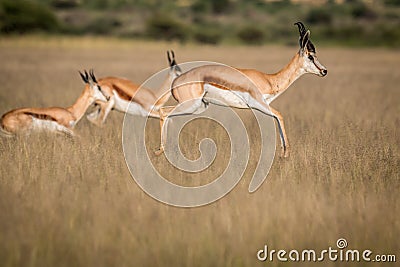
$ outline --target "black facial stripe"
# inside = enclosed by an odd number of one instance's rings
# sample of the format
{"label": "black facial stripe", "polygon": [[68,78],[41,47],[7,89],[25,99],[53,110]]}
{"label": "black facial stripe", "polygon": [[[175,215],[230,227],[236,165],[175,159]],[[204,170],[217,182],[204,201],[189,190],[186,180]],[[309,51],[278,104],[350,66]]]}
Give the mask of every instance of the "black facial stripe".
{"label": "black facial stripe", "polygon": [[321,72],[323,70],[320,68],[319,67],[314,61],[313,59],[313,62],[316,68]]}

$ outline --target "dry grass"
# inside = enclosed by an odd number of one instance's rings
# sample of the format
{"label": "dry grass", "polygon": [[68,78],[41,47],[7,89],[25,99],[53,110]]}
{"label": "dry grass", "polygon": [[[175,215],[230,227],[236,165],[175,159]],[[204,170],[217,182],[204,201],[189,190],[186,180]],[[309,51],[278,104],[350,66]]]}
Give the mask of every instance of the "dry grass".
{"label": "dry grass", "polygon": [[[329,75],[324,79],[313,76],[304,76],[273,105],[284,114],[293,151],[289,160],[276,159],[267,180],[255,194],[248,194],[247,187],[255,167],[254,159],[250,164],[242,181],[229,195],[214,204],[194,209],[174,208],[157,202],[142,192],[129,175],[123,158],[121,142],[122,115],[115,112],[102,130],[84,120],[76,128],[82,139],[75,141],[42,133],[14,139],[0,139],[0,265],[7,266],[257,266],[256,252],[266,244],[275,249],[323,249],[335,245],[337,238],[346,237],[350,248],[369,249],[377,253],[396,253],[399,258],[400,214],[399,198],[400,172],[400,100],[398,63],[400,59],[398,51],[365,49],[361,51],[318,47],[321,61],[329,68]],[[78,40],[47,41],[14,39],[0,41],[0,113],[19,106],[65,106],[71,104],[80,92],[82,85],[76,70],[93,67],[98,75],[121,75],[140,82],[166,65],[165,52],[172,45],[136,43],[86,39],[81,47]],[[295,48],[279,47],[202,47],[173,45],[179,62],[195,60],[209,60],[272,72],[283,66],[295,52]],[[186,145],[198,142],[208,131],[194,125],[183,134],[189,139]],[[156,134],[150,138],[150,146],[157,146],[158,121],[150,123]],[[224,164],[223,155],[214,167],[217,171]],[[294,266],[273,261],[269,266]],[[222,142],[227,138],[223,135],[213,134]],[[325,261],[324,266],[344,265]],[[257,132],[252,148],[257,149]],[[197,147],[193,146],[192,156],[197,154]],[[155,159],[161,167],[164,159]],[[250,116],[245,111],[240,116]],[[381,266],[395,266],[387,263]]]}

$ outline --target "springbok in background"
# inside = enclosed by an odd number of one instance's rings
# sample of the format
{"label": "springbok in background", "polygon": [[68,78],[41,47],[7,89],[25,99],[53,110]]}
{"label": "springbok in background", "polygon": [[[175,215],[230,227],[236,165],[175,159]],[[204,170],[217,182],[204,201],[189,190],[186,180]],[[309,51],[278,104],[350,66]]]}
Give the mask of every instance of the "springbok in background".
{"label": "springbok in background", "polygon": [[103,95],[101,87],[97,83],[93,72],[91,69],[90,73],[90,77],[86,70],[85,74],[79,73],[86,85],[82,93],[73,105],[67,108],[56,107],[44,108],[23,108],[11,110],[2,116],[0,124],[0,129],[3,134],[10,136],[22,133],[28,134],[32,131],[39,130],[44,130],[52,132],[61,133],[71,136],[74,136],[73,128],[79,121],[85,113],[89,106],[96,101],[107,101],[107,97]]}
{"label": "springbok in background", "polygon": [[[292,83],[305,73],[310,73],[318,75],[322,77],[327,75],[327,69],[318,61],[315,48],[310,39],[310,31],[305,29],[303,23],[297,22],[300,35],[299,40],[300,49],[291,60],[288,65],[275,74],[268,74],[252,69],[230,69],[226,67],[215,65],[206,65],[195,68],[183,74],[174,80],[171,86],[171,92],[173,96],[181,105],[177,108],[173,107],[164,107],[160,109],[161,139],[160,147],[156,154],[162,154],[164,150],[164,144],[166,140],[167,130],[165,126],[166,119],[170,116],[175,116],[200,113],[206,109],[208,103],[212,103],[220,105],[229,106],[237,108],[250,108],[258,110],[266,115],[271,116],[276,119],[281,142],[281,154],[284,158],[289,156],[289,144],[285,129],[282,115],[276,110],[268,105],[285,91]],[[245,75],[237,75],[237,71],[238,71]]]}
{"label": "springbok in background", "polygon": [[[158,109],[166,103],[170,96],[170,90],[164,95],[157,100],[157,96],[150,90],[142,87],[139,91],[140,86],[131,82],[131,81],[123,78],[113,77],[100,78],[98,82],[101,87],[104,94],[109,97],[109,101],[105,102],[100,101],[96,101],[96,105],[100,106],[97,110],[87,115],[88,120],[99,126],[103,125],[111,110],[115,110],[128,113],[132,115],[136,115],[145,117],[147,116],[159,118],[159,114]],[[172,81],[182,73],[181,68],[177,65],[174,52],[172,51],[167,51],[167,55],[170,68],[168,76],[161,86],[160,92],[163,92],[170,88]]]}

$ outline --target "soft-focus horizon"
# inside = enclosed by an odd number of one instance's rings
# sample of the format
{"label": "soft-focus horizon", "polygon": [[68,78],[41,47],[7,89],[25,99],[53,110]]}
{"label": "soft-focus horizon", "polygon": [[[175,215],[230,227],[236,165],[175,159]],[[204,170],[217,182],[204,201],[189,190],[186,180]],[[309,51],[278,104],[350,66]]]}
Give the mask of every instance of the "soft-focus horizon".
{"label": "soft-focus horizon", "polygon": [[293,44],[297,42],[292,38],[292,29],[288,27],[299,20],[312,27],[312,39],[325,44],[352,46],[377,46],[400,47],[400,2],[395,0],[325,0],[315,1],[299,0],[295,1],[281,0],[272,1],[254,0],[166,0],[160,1],[122,0],[0,0],[0,33],[4,38],[8,35],[40,34],[78,36],[86,35],[105,36],[112,36],[120,38],[154,40],[163,40],[215,45],[220,44],[248,44],[252,45],[269,44]]}

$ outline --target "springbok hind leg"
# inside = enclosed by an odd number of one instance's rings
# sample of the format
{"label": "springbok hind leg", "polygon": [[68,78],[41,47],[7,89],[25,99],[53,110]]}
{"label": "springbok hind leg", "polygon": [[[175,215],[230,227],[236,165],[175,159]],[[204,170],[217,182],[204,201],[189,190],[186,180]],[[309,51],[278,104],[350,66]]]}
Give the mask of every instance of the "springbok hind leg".
{"label": "springbok hind leg", "polygon": [[160,147],[155,151],[155,155],[159,156],[160,155],[164,152],[164,145],[166,137],[167,132],[166,134],[167,129],[165,126],[166,120],[169,114],[174,110],[175,106],[165,106],[167,107],[162,107],[159,109],[160,127]]}
{"label": "springbok hind leg", "polygon": [[289,157],[290,151],[290,147],[287,136],[286,132],[285,127],[284,121],[282,116],[281,113],[274,109],[275,108],[270,107],[270,109],[275,116],[274,117],[276,120],[278,124],[278,126],[281,142],[281,157],[285,157],[285,158]]}
{"label": "springbok hind leg", "polygon": [[192,100],[185,103],[181,103],[179,107],[173,106],[163,107],[159,109],[160,119],[160,128],[161,132],[160,145],[159,149],[155,153],[157,156],[162,154],[164,152],[167,135],[167,126],[168,122],[167,119],[171,117],[198,114],[204,111],[207,107],[202,100],[202,98],[198,98]]}

